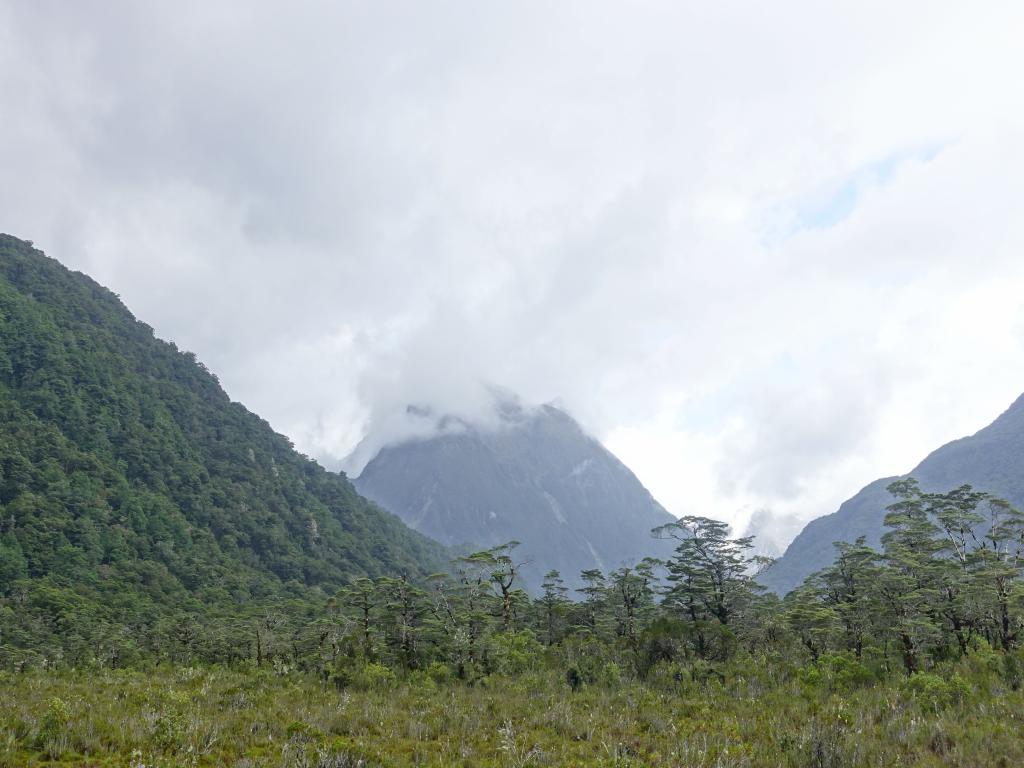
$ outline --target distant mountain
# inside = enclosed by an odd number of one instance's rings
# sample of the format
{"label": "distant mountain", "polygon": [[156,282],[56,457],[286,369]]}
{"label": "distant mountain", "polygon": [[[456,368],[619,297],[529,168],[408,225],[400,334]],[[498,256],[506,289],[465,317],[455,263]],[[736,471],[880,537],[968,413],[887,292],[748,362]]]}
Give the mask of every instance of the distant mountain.
{"label": "distant mountain", "polygon": [[24,241],[0,234],[0,640],[4,652],[21,643],[54,655],[73,641],[83,654],[102,644],[89,639],[98,631],[124,645],[144,644],[146,636],[182,626],[181,616],[237,611],[276,597],[306,597],[329,594],[357,575],[430,573],[448,562],[445,550],[359,496],[345,476],[331,473],[296,452],[288,440],[224,393],[215,377],[192,355],[154,337],[151,328],[136,320],[115,295],[83,274],[71,272]]}
{"label": "distant mountain", "polygon": [[447,545],[487,547],[513,540],[522,542],[516,553],[532,561],[524,573],[528,587],[536,589],[548,569],[557,569],[570,586],[578,585],[581,570],[595,568],[608,571],[650,555],[668,557],[673,546],[651,536],[650,529],[674,520],[621,461],[585,432],[567,413],[553,406],[525,407],[507,396],[496,404],[501,414],[496,423],[482,428],[447,416],[436,419],[441,433],[429,438],[411,439],[384,447],[354,481],[359,492],[401,517],[413,528]]}
{"label": "distant mountain", "polygon": [[[991,424],[974,435],[951,442],[933,452],[908,474],[920,482],[923,490],[935,492],[946,491],[966,483],[1004,498],[1019,508],[1024,508],[1024,395]],[[840,506],[837,512],[811,521],[794,540],[783,556],[758,580],[781,595],[800,584],[808,575],[832,563],[834,556],[833,541],[851,542],[864,535],[869,544],[877,547],[885,530],[886,507],[894,501],[885,488],[899,477],[890,477],[874,481]]]}

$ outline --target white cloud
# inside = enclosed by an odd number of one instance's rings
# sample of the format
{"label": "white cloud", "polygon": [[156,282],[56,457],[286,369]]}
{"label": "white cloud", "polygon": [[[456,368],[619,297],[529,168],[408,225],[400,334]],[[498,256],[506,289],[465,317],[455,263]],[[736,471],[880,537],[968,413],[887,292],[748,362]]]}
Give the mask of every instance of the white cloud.
{"label": "white cloud", "polygon": [[373,426],[387,423],[410,401],[468,412],[481,408],[479,381],[500,382],[534,402],[558,397],[628,463],[672,512],[713,514],[743,527],[756,509],[789,521],[827,512],[871,479],[906,470],[937,444],[981,427],[1024,389],[1022,223],[1024,97],[1016,81],[1024,56],[1015,34],[1024,18],[1020,4],[904,3],[638,3],[294,3],[140,5],[128,2],[85,8],[39,2],[0,7],[0,94],[8,108],[0,129],[2,226],[109,285],[162,334],[199,353],[231,392],[314,455],[341,457]]}

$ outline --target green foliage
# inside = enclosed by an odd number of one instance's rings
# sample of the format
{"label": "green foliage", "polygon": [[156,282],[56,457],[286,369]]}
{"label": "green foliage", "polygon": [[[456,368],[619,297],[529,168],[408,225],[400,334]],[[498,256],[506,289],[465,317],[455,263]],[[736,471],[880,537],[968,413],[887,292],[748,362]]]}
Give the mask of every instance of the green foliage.
{"label": "green foliage", "polygon": [[1013,691],[1020,690],[1024,679],[1024,664],[1019,654],[1004,654],[1001,660],[1002,665],[1001,672],[1003,678]]}
{"label": "green foliage", "polygon": [[377,691],[386,690],[394,685],[397,679],[396,673],[389,667],[377,662],[364,662],[340,669],[333,676],[336,687],[341,688],[349,688],[360,691]]}
{"label": "green foliage", "polygon": [[[828,766],[1008,766],[1024,764],[1024,746],[1017,726],[1024,711],[1024,693],[998,686],[998,672],[960,662],[906,679],[902,673],[839,693],[824,685],[807,687],[797,678],[783,674],[779,660],[755,656],[703,667],[674,664],[652,670],[648,680],[584,686],[573,694],[555,665],[515,678],[492,676],[485,687],[453,680],[425,688],[418,681],[398,679],[382,688],[336,690],[317,677],[298,671],[281,675],[255,669],[153,667],[147,670],[32,671],[0,677],[0,766],[250,766],[294,768],[301,766],[425,767],[602,766],[766,768]],[[55,698],[65,703],[52,732],[65,740],[53,757],[38,734]]]}
{"label": "green foliage", "polygon": [[1014,725],[1022,718],[1024,517],[1003,500],[965,486],[943,493],[923,493],[912,479],[895,483],[881,552],[859,541],[837,545],[835,562],[780,601],[759,588],[750,537],[732,538],[725,523],[691,515],[657,531],[678,542],[672,559],[585,571],[574,603],[557,572],[547,574],[537,600],[522,591],[516,541],[461,557],[445,573],[438,549],[359,497],[344,477],[321,470],[223,392],[210,372],[136,322],[112,294],[4,235],[0,250],[0,671],[0,726],[0,768],[44,759],[55,764],[358,766],[393,765],[738,766],[1020,764],[1024,759]]}
{"label": "green foliage", "polygon": [[57,759],[61,757],[68,747],[68,729],[71,712],[69,705],[59,697],[52,697],[49,701],[45,712],[41,719],[37,740],[37,746],[51,759]]}
{"label": "green foliage", "polygon": [[[901,674],[929,673],[952,660],[981,666],[1010,686],[1021,686],[1016,650],[1009,645],[1020,631],[1021,606],[1010,599],[1019,580],[1019,562],[1005,530],[976,536],[960,530],[965,545],[948,547],[949,532],[932,522],[953,500],[963,506],[987,499],[1003,521],[1014,521],[1013,513],[986,495],[960,489],[920,501],[912,483],[898,485],[885,552],[874,552],[861,541],[838,545],[836,562],[782,600],[763,594],[752,575],[757,560],[746,555],[749,539],[729,540],[724,526],[702,518],[686,518],[667,533],[680,541],[675,558],[667,564],[669,579],[658,585],[659,562],[650,560],[606,574],[596,569],[581,574],[580,603],[567,600],[557,572],[547,574],[543,593],[531,602],[513,596],[517,568],[508,545],[460,558],[452,575],[435,574],[423,588],[408,579],[362,579],[341,592],[328,611],[339,638],[335,679],[339,686],[352,686],[352,673],[368,660],[389,666],[397,675],[427,689],[433,680],[421,671],[436,663],[467,684],[492,685],[497,677],[526,678],[544,668],[554,668],[568,690],[604,689],[641,681],[661,690],[704,689],[722,683],[722,666],[765,653],[775,659],[776,674],[799,681],[802,695],[850,695]],[[998,558],[980,551],[999,540]],[[960,508],[957,525],[974,519]]]}
{"label": "green foliage", "polygon": [[961,702],[967,695],[969,691],[966,681],[957,674],[947,680],[935,674],[924,672],[918,672],[911,675],[907,680],[904,686],[904,690],[917,701],[926,711],[935,712]]}
{"label": "green foliage", "polygon": [[249,631],[242,642],[232,617],[261,615],[268,604],[299,598],[313,607],[354,577],[403,573],[422,576],[443,564],[442,549],[359,497],[345,477],[325,470],[294,451],[289,441],[223,393],[215,377],[192,356],[154,337],[151,328],[135,320],[115,296],[83,275],[70,272],[21,241],[0,234],[0,665],[53,663],[123,665],[143,657],[194,658],[228,662],[250,656],[255,639]]}
{"label": "green foliage", "polygon": [[820,671],[822,681],[826,682],[831,690],[839,692],[847,692],[859,687],[867,686],[875,682],[875,676],[869,668],[851,655],[846,653],[826,655],[819,657],[812,668]]}
{"label": "green foliage", "polygon": [[664,595],[664,605],[687,624],[687,639],[693,652],[702,658],[727,659],[735,649],[735,627],[742,623],[743,615],[757,602],[761,588],[750,575],[759,560],[745,554],[752,546],[752,537],[730,538],[728,524],[698,516],[686,516],[675,522],[654,530],[659,537],[676,539],[679,543],[674,556],[667,564],[670,587]]}
{"label": "green foliage", "polygon": [[452,682],[455,678],[452,669],[447,665],[439,661],[435,661],[430,663],[424,671],[424,675],[437,684],[444,684]]}
{"label": "green foliage", "polygon": [[507,632],[493,634],[490,639],[491,653],[494,671],[500,674],[509,675],[519,675],[536,668],[541,659],[543,648],[531,630],[523,630],[518,632]]}

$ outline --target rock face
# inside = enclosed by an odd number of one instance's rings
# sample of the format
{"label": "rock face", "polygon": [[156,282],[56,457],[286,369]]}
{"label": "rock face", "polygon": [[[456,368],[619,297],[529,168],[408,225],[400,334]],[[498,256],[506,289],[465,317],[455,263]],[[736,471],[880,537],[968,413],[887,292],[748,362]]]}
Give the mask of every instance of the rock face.
{"label": "rock face", "polygon": [[[966,483],[1004,498],[1019,508],[1024,507],[1024,395],[991,424],[974,435],[951,442],[933,452],[908,474],[919,481],[924,490],[935,492],[946,491]],[[774,591],[784,594],[800,584],[808,575],[829,565],[834,557],[833,541],[853,542],[858,536],[865,536],[869,544],[877,547],[885,530],[886,507],[894,501],[885,488],[899,477],[889,477],[873,482],[840,506],[837,512],[811,521],[794,540],[783,555],[759,580]]]}
{"label": "rock face", "polygon": [[460,422],[453,430],[451,419],[445,419],[446,433],[426,439],[410,440],[383,448],[354,481],[360,493],[401,517],[414,529],[450,546],[487,547],[515,540],[521,542],[516,554],[531,561],[524,571],[524,585],[535,592],[547,570],[558,569],[569,586],[577,586],[582,569],[599,568],[606,572],[649,556],[667,556],[673,550],[669,543],[652,537],[650,529],[674,520],[622,462],[586,433],[568,414],[551,405],[529,408],[507,401],[501,403],[499,424],[484,428]]}

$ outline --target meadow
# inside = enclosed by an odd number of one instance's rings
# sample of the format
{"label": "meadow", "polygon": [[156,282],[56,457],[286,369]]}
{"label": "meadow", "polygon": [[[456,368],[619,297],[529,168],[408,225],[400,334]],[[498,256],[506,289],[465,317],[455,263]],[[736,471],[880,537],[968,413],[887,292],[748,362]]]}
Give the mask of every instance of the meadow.
{"label": "meadow", "polygon": [[999,654],[980,652],[939,670],[876,681],[836,656],[802,668],[777,659],[749,657],[712,669],[663,664],[642,683],[623,678],[613,664],[598,681],[573,688],[553,668],[508,677],[488,676],[471,686],[451,678],[440,665],[402,677],[374,664],[353,684],[340,690],[335,682],[285,668],[157,667],[145,670],[40,670],[0,675],[0,766],[233,766],[237,768],[366,768],[412,766],[503,768],[550,766],[739,768],[761,766],[816,768],[855,766],[1024,766],[1024,695]]}

